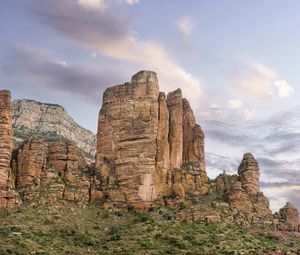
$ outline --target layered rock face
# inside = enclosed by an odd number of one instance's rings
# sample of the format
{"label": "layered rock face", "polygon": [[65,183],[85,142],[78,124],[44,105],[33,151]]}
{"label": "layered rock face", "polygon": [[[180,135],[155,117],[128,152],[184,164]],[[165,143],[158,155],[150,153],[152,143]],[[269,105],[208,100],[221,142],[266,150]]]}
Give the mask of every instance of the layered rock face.
{"label": "layered rock face", "polygon": [[90,131],[85,129],[79,125],[71,118],[63,107],[59,105],[42,103],[31,100],[15,100],[13,103],[13,123],[14,135],[17,142],[22,142],[33,135],[37,135],[47,140],[59,140],[61,137],[71,141],[79,147],[84,152],[87,159],[94,159],[96,144],[96,136]]}
{"label": "layered rock face", "polygon": [[11,157],[13,149],[13,144],[12,121],[11,98],[10,92],[6,90],[1,90],[0,93],[0,207],[11,205],[16,203],[16,199],[13,190],[13,185],[10,166]]}
{"label": "layered rock face", "polygon": [[242,161],[238,169],[238,175],[227,175],[225,172],[217,177],[213,184],[215,188],[217,193],[222,194],[228,194],[228,201],[230,205],[240,211],[244,211],[249,219],[254,216],[264,216],[271,215],[271,211],[269,207],[269,201],[263,194],[260,190],[259,183],[259,175],[260,175],[258,163],[254,157],[251,153],[246,153],[243,157]]}
{"label": "layered rock face", "polygon": [[38,203],[52,203],[61,200],[66,200],[84,204],[88,203],[90,199],[89,195],[90,191],[90,179],[86,174],[87,166],[84,157],[78,148],[72,143],[63,141],[47,142],[37,138],[30,138],[18,149],[15,150],[12,160],[13,175],[15,176],[16,189],[19,193],[22,201],[35,201]]}
{"label": "layered rock face", "polygon": [[[131,82],[109,88],[104,92],[102,107],[99,114],[99,118],[97,140],[96,167],[99,174],[95,187],[100,191],[105,191],[111,201],[138,203],[150,203],[166,195],[176,194],[183,198],[186,192],[192,191],[197,192],[203,192],[202,186],[208,181],[205,171],[204,152],[204,136],[200,126],[196,125],[193,113],[187,101],[183,97],[180,89],[169,93],[166,99],[164,92],[159,92],[158,82],[155,72],[141,71],[132,77]],[[183,171],[183,163],[190,164],[190,171]]]}
{"label": "layered rock face", "polygon": [[300,228],[299,215],[297,208],[289,202],[287,202],[285,206],[279,210],[279,220],[278,227],[280,230],[291,231],[295,231],[300,232]]}
{"label": "layered rock face", "polygon": [[259,167],[257,162],[253,155],[250,153],[246,153],[243,157],[243,159],[238,169],[238,173],[240,177],[242,184],[243,189],[245,190],[247,194],[252,195],[256,195],[259,191],[259,175],[260,177]]}

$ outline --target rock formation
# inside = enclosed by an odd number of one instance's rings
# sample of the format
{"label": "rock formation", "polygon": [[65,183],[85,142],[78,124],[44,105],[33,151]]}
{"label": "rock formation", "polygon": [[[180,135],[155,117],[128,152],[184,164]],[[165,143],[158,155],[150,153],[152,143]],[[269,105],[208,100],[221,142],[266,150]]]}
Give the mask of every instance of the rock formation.
{"label": "rock formation", "polygon": [[82,154],[78,148],[72,143],[63,141],[46,142],[41,139],[31,138],[24,142],[23,146],[15,151],[12,162],[12,167],[16,182],[16,188],[20,195],[23,201],[31,201],[36,200],[40,203],[50,203],[63,199],[79,203],[88,203],[90,199],[89,195],[90,191],[90,179],[87,174],[88,167]]}
{"label": "rock formation", "polygon": [[[196,124],[194,115],[188,101],[182,97],[182,91],[178,89],[165,95],[159,88],[156,73],[148,71],[141,71],[132,77],[131,82],[111,87],[105,91],[99,117],[97,139],[96,161],[93,165],[87,163],[86,156],[91,144],[90,135],[73,123],[60,106],[33,102],[28,100],[15,103],[14,123],[18,141],[13,148],[12,115],[9,91],[0,91],[0,208],[16,204],[21,201],[32,204],[51,204],[65,200],[84,205],[91,202],[102,203],[107,207],[133,207],[142,210],[149,207],[163,204],[171,206],[184,205],[176,216],[187,220],[211,223],[223,222],[243,225],[256,224],[261,227],[269,226],[286,231],[299,231],[299,217],[297,209],[289,203],[273,216],[269,207],[269,201],[260,190],[259,181],[260,171],[257,161],[251,153],[244,154],[236,175],[228,175],[225,171],[214,180],[209,181],[205,170],[204,134],[200,126]],[[58,137],[48,137],[57,131]],[[23,130],[27,124],[28,129]],[[20,136],[22,129],[24,134]]]}
{"label": "rock formation", "polygon": [[10,166],[11,157],[13,149],[13,144],[12,121],[11,98],[10,92],[6,90],[1,90],[0,93],[0,207],[2,207],[14,204],[17,202],[13,190],[13,185]]}
{"label": "rock formation", "polygon": [[300,233],[300,229],[299,214],[297,208],[289,202],[287,202],[285,206],[279,210],[279,222],[278,227],[280,230],[289,231],[299,231]]}
{"label": "rock formation", "polygon": [[243,159],[238,169],[238,173],[240,177],[243,189],[244,189],[246,193],[250,195],[254,195],[258,193],[259,191],[259,175],[260,175],[258,163],[251,153],[248,153],[244,154]]}
{"label": "rock formation", "polygon": [[31,100],[15,100],[13,103],[13,123],[14,135],[17,142],[20,143],[29,138],[33,135],[41,137],[45,140],[58,140],[62,138],[72,141],[75,144],[85,153],[85,157],[90,160],[94,159],[96,144],[96,137],[91,131],[87,130],[79,125],[71,118],[63,107],[59,105],[42,103]]}
{"label": "rock formation", "polygon": [[260,190],[259,183],[259,175],[260,175],[258,163],[254,157],[251,153],[245,153],[238,169],[238,175],[227,175],[225,172],[217,177],[213,184],[213,186],[218,194],[227,194],[229,204],[238,210],[242,211],[246,214],[249,219],[254,215],[259,216],[266,216],[271,214],[271,211],[269,207],[269,201],[263,194]]}
{"label": "rock formation", "polygon": [[[187,100],[182,98],[181,89],[169,93],[166,98],[165,94],[159,91],[156,73],[148,71],[141,71],[132,77],[132,82],[108,88],[104,93],[102,106],[99,115],[97,141],[96,166],[99,176],[95,183],[99,191],[105,191],[111,201],[138,203],[150,203],[165,196],[174,193],[183,199],[186,192],[207,192],[203,188],[207,182],[207,177],[205,172],[204,151],[204,136],[200,126],[196,125],[194,116]],[[189,171],[183,171],[183,163],[190,164]]]}

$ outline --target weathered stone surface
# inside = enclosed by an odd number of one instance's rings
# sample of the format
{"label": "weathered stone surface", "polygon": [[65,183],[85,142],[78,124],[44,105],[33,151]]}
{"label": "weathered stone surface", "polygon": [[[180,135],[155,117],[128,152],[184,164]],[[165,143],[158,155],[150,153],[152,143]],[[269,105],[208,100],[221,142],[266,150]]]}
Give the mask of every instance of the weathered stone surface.
{"label": "weathered stone surface", "polygon": [[42,103],[31,100],[13,100],[13,127],[15,135],[15,138],[19,143],[29,138],[33,134],[38,135],[46,140],[47,136],[51,141],[54,138],[65,138],[71,141],[79,147],[85,153],[85,157],[91,160],[95,157],[96,141],[95,134],[79,125],[71,118],[63,107],[59,105],[53,104]]}
{"label": "weathered stone surface", "polygon": [[253,195],[257,194],[260,190],[259,189],[259,175],[260,177],[259,167],[257,162],[253,155],[251,153],[248,153],[244,154],[243,159],[238,169],[238,173],[240,176],[243,188],[246,192],[248,194]]}
{"label": "weathered stone surface", "polygon": [[156,182],[159,192],[167,195],[171,193],[170,163],[170,146],[168,138],[169,134],[169,112],[167,106],[165,93],[161,92],[160,91],[158,101],[159,105],[158,116],[158,123],[157,144],[156,165],[157,175]]}
{"label": "weathered stone surface", "polygon": [[204,134],[200,126],[196,124],[194,115],[192,110],[188,101],[184,98],[182,102],[183,106],[183,163],[194,162],[201,162],[200,169],[205,171],[205,166],[204,143]]}
{"label": "weathered stone surface", "polygon": [[121,201],[153,201],[158,195],[159,190],[157,190],[154,184],[156,177],[156,142],[158,131],[158,100],[159,92],[156,74],[152,72],[141,71],[132,77],[131,82],[109,88],[104,92],[102,107],[99,114],[99,118],[97,144],[96,167],[100,173],[99,189],[107,189],[111,185],[119,187],[113,192],[109,191],[109,197],[113,196]]}
{"label": "weathered stone surface", "polygon": [[133,76],[131,82],[109,88],[104,93],[102,106],[99,115],[96,161],[97,175],[93,183],[92,193],[98,197],[107,196],[110,201],[120,202],[141,203],[152,202],[163,197],[173,194],[178,195],[179,199],[184,199],[186,193],[202,194],[208,192],[208,180],[205,170],[204,147],[204,135],[200,126],[195,123],[195,118],[187,100],[182,98],[181,89],[169,93],[166,99],[164,92],[159,92],[157,77],[155,73],[150,71],[142,71]]}
{"label": "weathered stone surface", "polygon": [[46,142],[41,139],[35,138],[29,138],[14,154],[12,164],[13,171],[15,178],[16,187],[23,201],[31,201],[35,200],[39,203],[52,203],[63,199],[79,203],[88,203],[90,199],[90,179],[85,173],[88,168],[85,160],[80,150],[73,143],[64,141]]}
{"label": "weathered stone surface", "polygon": [[285,206],[279,210],[279,212],[280,218],[282,223],[278,225],[278,228],[282,230],[300,232],[299,218],[299,214],[297,208],[289,202],[287,202]]}
{"label": "weathered stone surface", "polygon": [[38,188],[40,187],[40,183],[42,175],[45,171],[46,165],[46,146],[45,142],[40,139],[34,138],[29,138],[24,144],[21,148],[16,151],[13,160],[12,166],[15,178],[16,178],[15,184],[23,200],[30,200],[34,194],[32,194],[38,192]]}
{"label": "weathered stone surface", "polygon": [[183,108],[182,93],[180,88],[175,91],[168,93],[167,100],[167,104],[169,112],[169,133],[170,155],[170,166],[171,170],[177,168],[178,170],[181,166],[183,161],[182,159],[183,151]]}
{"label": "weathered stone surface", "polygon": [[17,201],[15,195],[13,191],[13,183],[11,179],[11,173],[10,164],[13,148],[13,143],[12,120],[11,97],[10,91],[6,90],[1,90],[0,93],[0,208],[3,207],[15,204]]}
{"label": "weathered stone surface", "polygon": [[237,175],[228,175],[224,170],[223,173],[221,174],[214,180],[215,190],[218,194],[224,194],[229,193],[231,192],[233,188],[233,184],[237,182],[239,180],[239,176]]}
{"label": "weathered stone surface", "polygon": [[228,175],[225,171],[216,178],[211,186],[214,191],[221,195],[227,195],[229,204],[234,208],[245,213],[248,218],[248,220],[255,215],[258,216],[264,216],[271,215],[271,211],[269,207],[269,201],[263,194],[260,190],[259,185],[259,169],[258,164],[253,155],[247,152],[243,157],[242,161],[238,169],[238,175]]}

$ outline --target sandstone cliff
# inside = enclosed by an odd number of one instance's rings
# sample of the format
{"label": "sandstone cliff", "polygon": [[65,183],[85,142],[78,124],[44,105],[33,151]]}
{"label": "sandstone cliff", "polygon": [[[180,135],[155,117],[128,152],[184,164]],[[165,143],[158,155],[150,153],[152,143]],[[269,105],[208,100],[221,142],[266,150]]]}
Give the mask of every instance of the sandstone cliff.
{"label": "sandstone cliff", "polygon": [[90,180],[88,171],[89,169],[83,156],[79,149],[72,143],[64,141],[56,141],[46,142],[41,139],[35,138],[30,138],[24,142],[24,144],[14,151],[12,159],[12,171],[15,178],[15,186],[20,195],[22,201],[38,203],[38,204],[49,203],[51,204],[56,201],[65,200],[72,201],[81,204],[87,204],[90,199]]}
{"label": "sandstone cliff", "polygon": [[15,100],[13,103],[13,125],[14,135],[17,141],[23,141],[35,134],[46,139],[44,140],[51,140],[59,138],[66,138],[74,143],[84,152],[86,157],[92,159],[94,158],[96,145],[95,136],[92,132],[78,125],[68,114],[64,108],[58,105],[42,103],[31,100]]}
{"label": "sandstone cliff", "polygon": [[[168,94],[166,98],[164,93],[160,92],[156,73],[148,71],[141,71],[132,77],[131,82],[109,88],[104,92],[102,107],[99,114],[99,119],[97,139],[96,168],[100,176],[96,182],[100,192],[104,191],[112,202],[129,202],[138,206],[142,206],[168,195],[174,194],[183,199],[186,192],[193,192],[198,193],[204,192],[207,179],[204,160],[204,136],[200,126],[196,125],[194,116],[186,99],[182,99],[182,94],[180,89]],[[190,164],[190,169],[185,172],[182,163]]]}
{"label": "sandstone cliff", "polygon": [[[166,95],[159,91],[158,82],[155,72],[141,71],[132,77],[131,82],[108,88],[103,95],[103,102],[99,114],[96,160],[95,166],[87,163],[81,149],[73,142],[66,139],[45,139],[35,135],[24,140],[13,149],[12,118],[12,111],[9,91],[0,91],[0,207],[6,207],[22,202],[32,205],[60,203],[65,200],[84,205],[91,203],[103,203],[105,207],[120,208],[132,207],[143,210],[152,206],[177,206],[176,217],[195,222],[197,221],[210,223],[223,222],[241,225],[254,225],[287,231],[299,231],[299,217],[297,209],[289,203],[274,215],[270,212],[269,201],[260,190],[259,181],[260,171],[257,161],[251,153],[245,153],[235,175],[228,175],[225,171],[214,180],[209,181],[205,170],[204,133],[195,120],[193,112],[187,100],[183,98],[180,88]],[[36,116],[29,120],[22,116],[16,117],[20,122],[28,124],[32,130],[39,130],[35,123],[40,123],[41,130],[55,130],[55,125],[52,117],[58,106],[50,105],[40,120],[35,122]],[[27,118],[32,112],[27,107],[27,112],[22,110]]]}
{"label": "sandstone cliff", "polygon": [[15,195],[13,191],[13,184],[12,180],[10,164],[13,148],[13,143],[12,120],[11,97],[10,92],[6,90],[1,90],[0,93],[0,208],[5,206],[17,203]]}

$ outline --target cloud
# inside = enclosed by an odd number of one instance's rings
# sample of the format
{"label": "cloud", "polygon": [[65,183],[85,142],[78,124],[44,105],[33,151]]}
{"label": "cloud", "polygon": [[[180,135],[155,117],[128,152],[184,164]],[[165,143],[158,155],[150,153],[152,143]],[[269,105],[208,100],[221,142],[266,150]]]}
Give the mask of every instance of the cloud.
{"label": "cloud", "polygon": [[275,81],[274,82],[275,87],[276,85],[277,91],[277,95],[282,98],[291,96],[294,92],[294,88],[287,83],[287,81],[283,80],[277,80]]}
{"label": "cloud", "polygon": [[207,171],[211,177],[215,177],[220,174],[221,174],[224,169],[227,173],[233,174],[236,174],[237,172],[237,167],[239,163],[239,160],[234,160],[230,157],[222,156],[212,152],[208,152],[207,154],[206,152],[206,159]]}
{"label": "cloud", "polygon": [[129,5],[133,5],[139,3],[139,0],[78,0],[78,4],[82,7],[89,9],[100,10],[104,11],[107,8],[108,4],[114,2],[125,3]]}
{"label": "cloud", "polygon": [[24,83],[23,86],[43,86],[47,88],[67,92],[74,95],[87,98],[92,102],[98,105],[101,94],[107,85],[111,83],[113,80],[118,81],[124,78],[119,70],[106,67],[96,70],[83,66],[72,65],[63,60],[51,59],[47,58],[47,54],[42,50],[25,46],[19,46],[17,47],[13,47],[7,50],[7,55],[5,59],[5,63],[0,66],[2,73],[8,77],[17,76],[22,79]]}
{"label": "cloud", "polygon": [[104,0],[78,0],[78,4],[83,7],[89,9],[99,9],[104,10],[106,7],[106,1]]}
{"label": "cloud", "polygon": [[242,101],[238,99],[232,99],[228,101],[229,108],[232,109],[241,109],[243,105]]}
{"label": "cloud", "polygon": [[140,3],[140,1],[138,0],[124,0],[128,5],[132,5]]}
{"label": "cloud", "polygon": [[189,17],[185,16],[183,16],[178,20],[177,25],[179,30],[186,39],[188,39],[191,35],[192,31],[194,27],[194,25],[192,21]]}
{"label": "cloud", "polygon": [[244,95],[248,102],[252,101],[257,102],[266,102],[267,100],[287,97],[292,95],[294,91],[293,87],[287,83],[287,81],[279,79],[279,75],[275,71],[268,67],[262,64],[258,63],[251,63],[250,68],[247,74],[239,78],[237,82],[237,87],[240,93]]}
{"label": "cloud", "polygon": [[49,1],[41,1],[31,0],[31,5],[27,6],[29,11],[37,20],[61,33],[74,42],[94,50],[99,54],[107,56],[111,58],[129,63],[133,66],[136,66],[137,71],[141,69],[153,70],[157,72],[160,83],[161,89],[167,92],[175,89],[181,86],[184,96],[188,98],[192,106],[195,110],[199,109],[199,98],[201,95],[201,82],[199,78],[194,76],[179,65],[169,56],[165,49],[155,42],[149,41],[140,41],[131,31],[129,19],[125,17],[120,13],[112,12],[97,12],[82,8],[68,0],[62,1],[55,0]]}

